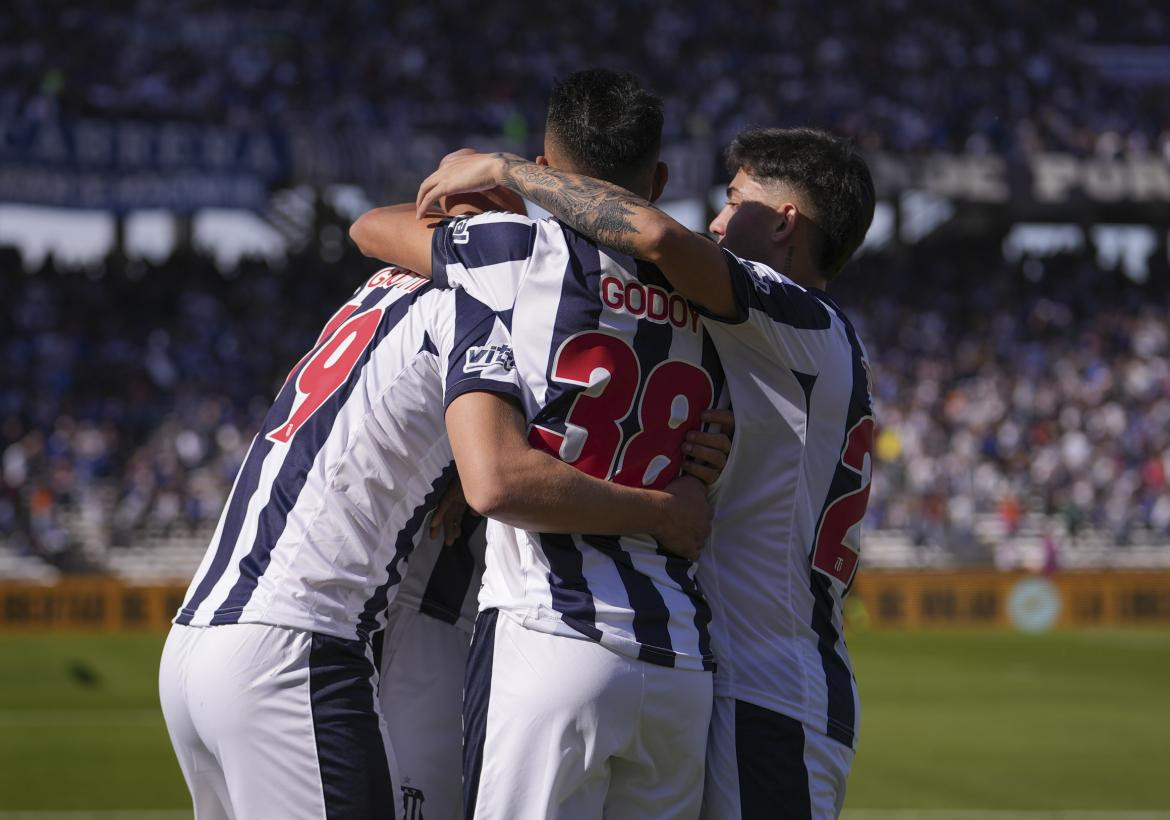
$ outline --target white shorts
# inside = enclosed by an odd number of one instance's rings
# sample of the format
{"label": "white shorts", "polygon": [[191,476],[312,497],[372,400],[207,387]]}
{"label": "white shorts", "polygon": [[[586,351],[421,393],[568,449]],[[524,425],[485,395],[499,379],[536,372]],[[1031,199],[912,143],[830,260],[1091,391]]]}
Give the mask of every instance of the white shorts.
{"label": "white shorts", "polygon": [[377,675],[367,643],[259,624],[234,624],[202,628],[174,625],[165,643],[160,668],[160,698],[167,727],[193,800],[195,820],[278,818],[283,820],[398,816],[394,785],[398,775],[376,697]]}
{"label": "white shorts", "polygon": [[552,819],[696,818],[701,808],[705,746],[712,700],[712,673],[674,669],[624,657],[594,642],[528,630],[504,614],[489,609],[479,614],[472,643],[464,701],[464,782],[467,817],[482,820],[535,820]]}
{"label": "white shorts", "polygon": [[795,719],[731,697],[716,697],[708,746],[706,788],[703,803],[703,818],[709,820],[829,820],[840,815],[844,803],[846,783],[854,755],[851,748],[821,733],[810,730]]}
{"label": "white shorts", "polygon": [[461,769],[463,684],[471,635],[458,627],[428,616],[404,604],[390,605],[382,650],[379,698],[398,763],[406,820],[458,820],[462,815]]}

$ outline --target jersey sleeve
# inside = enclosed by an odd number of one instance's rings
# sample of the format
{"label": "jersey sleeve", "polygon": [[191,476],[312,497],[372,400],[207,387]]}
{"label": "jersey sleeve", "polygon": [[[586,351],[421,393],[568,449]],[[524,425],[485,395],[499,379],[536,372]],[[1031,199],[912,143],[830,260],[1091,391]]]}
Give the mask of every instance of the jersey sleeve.
{"label": "jersey sleeve", "polygon": [[510,396],[522,402],[523,398],[520,379],[515,368],[509,330],[497,312],[460,289],[454,295],[454,325],[448,350],[440,352],[446,364],[444,371],[444,407],[448,406],[458,396],[474,391],[487,391]]}
{"label": "jersey sleeve", "polygon": [[717,336],[733,337],[738,341],[779,358],[785,365],[809,372],[817,372],[823,335],[814,331],[828,331],[833,323],[829,307],[811,291],[800,286],[765,265],[745,260],[723,248],[736,306],[736,316],[731,318],[714,315],[695,304],[696,310],[704,316],[708,330]]}
{"label": "jersey sleeve", "polygon": [[438,288],[462,288],[493,310],[503,311],[511,308],[520,285],[530,266],[538,233],[537,224],[527,217],[508,213],[488,213],[474,216],[446,220],[435,229],[432,239],[432,278]]}

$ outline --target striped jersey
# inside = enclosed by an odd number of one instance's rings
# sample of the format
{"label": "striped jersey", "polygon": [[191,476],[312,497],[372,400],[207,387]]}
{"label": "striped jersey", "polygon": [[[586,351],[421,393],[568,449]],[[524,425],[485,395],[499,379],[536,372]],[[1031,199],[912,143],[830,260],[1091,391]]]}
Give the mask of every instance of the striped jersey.
{"label": "striped jersey", "polygon": [[429,537],[429,516],[413,549],[404,559],[401,579],[394,599],[394,605],[408,608],[451,625],[471,635],[478,609],[478,595],[483,575],[486,544],[486,529],[483,518],[468,510],[464,516],[459,537],[451,545],[444,545],[442,531],[435,540]]}
{"label": "striped jersey", "polygon": [[736,320],[703,319],[724,361],[737,424],[728,466],[716,485],[716,510],[710,542],[700,561],[699,577],[713,609],[712,634],[719,665],[715,692],[788,715],[845,744],[854,746],[858,722],[857,692],[842,627],[842,605],[857,570],[860,548],[860,525],[869,497],[874,430],[869,368],[865,351],[850,321],[823,291],[803,288],[769,268],[725,252],[740,313]]}
{"label": "striped jersey", "polygon": [[[700,413],[713,406],[727,406],[720,360],[694,309],[673,291],[658,269],[597,245],[557,221],[496,213],[449,221],[434,231],[431,266],[437,286],[464,288],[509,323],[532,444],[593,476],[633,486],[661,488],[679,475],[682,461],[681,445],[687,432],[700,426]],[[594,640],[620,654],[658,664],[690,669],[714,668],[708,633],[709,609],[696,583],[694,563],[664,552],[650,535],[620,538],[609,534],[535,534],[490,521],[481,609],[497,608],[529,628],[568,637]]]}
{"label": "striped jersey", "polygon": [[495,314],[465,293],[442,291],[411,272],[389,267],[375,274],[332,316],[312,350],[293,368],[250,447],[209,546],[174,623],[202,627],[247,622],[295,628],[350,639],[365,638],[384,625],[386,608],[402,575],[402,563],[417,544],[427,544],[425,521],[456,473],[444,423],[445,405],[471,389],[517,395],[506,331]]}

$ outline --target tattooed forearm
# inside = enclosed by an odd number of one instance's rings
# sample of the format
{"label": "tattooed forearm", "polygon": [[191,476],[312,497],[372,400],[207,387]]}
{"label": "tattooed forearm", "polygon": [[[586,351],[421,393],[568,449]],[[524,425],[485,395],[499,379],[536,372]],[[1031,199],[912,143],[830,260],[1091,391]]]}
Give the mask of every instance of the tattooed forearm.
{"label": "tattooed forearm", "polygon": [[512,157],[503,156],[506,170],[505,186],[540,206],[581,233],[617,251],[636,256],[646,250],[639,241],[644,237],[639,225],[661,213],[645,200],[615,185],[586,176],[559,171]]}

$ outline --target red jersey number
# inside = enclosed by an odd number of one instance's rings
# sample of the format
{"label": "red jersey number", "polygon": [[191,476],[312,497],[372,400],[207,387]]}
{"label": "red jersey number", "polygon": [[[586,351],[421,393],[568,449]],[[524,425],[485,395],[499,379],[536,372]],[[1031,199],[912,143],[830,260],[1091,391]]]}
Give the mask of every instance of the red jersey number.
{"label": "red jersey number", "polygon": [[713,404],[714,390],[710,375],[700,368],[679,360],[668,360],[657,365],[647,378],[638,409],[639,429],[623,446],[621,424],[633,409],[641,376],[641,365],[632,347],[625,340],[600,331],[588,331],[572,336],[561,345],[554,361],[553,380],[583,387],[567,414],[565,434],[535,425],[529,437],[533,444],[592,476],[632,486],[662,488],[677,476],[682,460],[681,446],[687,432],[699,426],[701,413]]}
{"label": "red jersey number", "polygon": [[294,370],[296,395],[288,418],[277,427],[267,433],[267,439],[279,443],[288,443],[296,433],[347,379],[375,335],[383,313],[383,308],[373,308],[350,318],[356,306],[347,304],[330,320],[318,343],[319,347],[303,359]]}
{"label": "red jersey number", "polygon": [[[854,530],[864,517],[871,487],[875,424],[872,416],[864,416],[849,430],[840,462],[861,477],[861,487],[835,499],[826,509],[818,527],[812,561],[814,568],[848,586],[852,578],[859,558],[860,541]],[[865,469],[867,458],[872,466],[868,475]]]}

